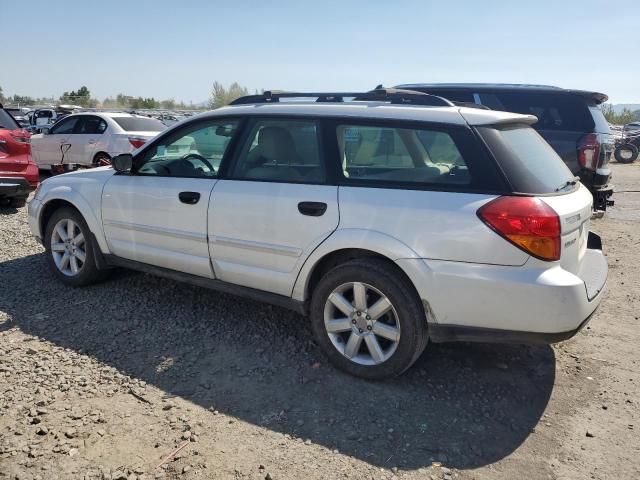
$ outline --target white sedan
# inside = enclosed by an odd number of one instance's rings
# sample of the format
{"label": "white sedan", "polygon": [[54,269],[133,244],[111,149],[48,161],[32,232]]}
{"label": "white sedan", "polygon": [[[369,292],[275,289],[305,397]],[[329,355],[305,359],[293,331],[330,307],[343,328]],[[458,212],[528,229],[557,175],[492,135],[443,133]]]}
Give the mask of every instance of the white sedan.
{"label": "white sedan", "polygon": [[110,164],[111,157],[123,153],[129,153],[138,148],[167,127],[156,119],[124,113],[87,112],[69,115],[50,127],[42,129],[42,133],[33,135],[31,139],[32,156],[40,169],[49,170],[53,165],[74,164],[90,167]]}

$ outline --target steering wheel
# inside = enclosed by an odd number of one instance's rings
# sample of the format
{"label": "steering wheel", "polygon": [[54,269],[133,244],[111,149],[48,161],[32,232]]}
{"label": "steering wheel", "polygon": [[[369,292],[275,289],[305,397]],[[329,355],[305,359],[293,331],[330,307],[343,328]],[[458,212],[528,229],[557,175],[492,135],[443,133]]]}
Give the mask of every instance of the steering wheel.
{"label": "steering wheel", "polygon": [[206,158],[199,154],[195,153],[190,153],[186,155],[180,160],[187,161],[188,161],[193,158],[194,159],[199,161],[205,165],[211,172],[216,172],[215,168],[213,166]]}

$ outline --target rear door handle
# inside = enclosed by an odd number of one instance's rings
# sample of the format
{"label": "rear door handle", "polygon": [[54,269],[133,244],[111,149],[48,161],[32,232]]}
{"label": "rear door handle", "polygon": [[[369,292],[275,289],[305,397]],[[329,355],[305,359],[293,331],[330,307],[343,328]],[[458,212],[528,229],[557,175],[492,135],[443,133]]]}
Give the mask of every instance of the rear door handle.
{"label": "rear door handle", "polygon": [[183,203],[191,205],[197,204],[200,198],[200,193],[196,192],[191,192],[187,191],[185,192],[180,192],[179,195],[179,200]]}
{"label": "rear door handle", "polygon": [[301,214],[309,216],[322,216],[326,212],[327,208],[327,204],[322,202],[316,202],[307,201],[298,203],[298,209]]}

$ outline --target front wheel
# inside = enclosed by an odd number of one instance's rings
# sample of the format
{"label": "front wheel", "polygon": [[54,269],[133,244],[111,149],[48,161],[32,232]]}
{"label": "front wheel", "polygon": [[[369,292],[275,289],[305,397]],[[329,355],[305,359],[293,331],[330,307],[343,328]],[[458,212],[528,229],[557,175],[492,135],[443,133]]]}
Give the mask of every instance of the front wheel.
{"label": "front wheel", "polygon": [[76,287],[83,286],[98,282],[106,276],[107,272],[98,269],[95,261],[94,254],[93,238],[87,225],[82,216],[77,210],[70,208],[62,208],[55,211],[47,223],[44,240],[44,244],[48,263],[54,274],[65,284]]}
{"label": "front wheel", "polygon": [[333,364],[352,375],[370,379],[378,379],[399,375],[411,366],[423,351],[427,343],[427,326],[425,312],[412,284],[388,261],[370,258],[354,260],[341,265],[328,272],[320,281],[312,296],[311,309],[311,320],[315,338]]}

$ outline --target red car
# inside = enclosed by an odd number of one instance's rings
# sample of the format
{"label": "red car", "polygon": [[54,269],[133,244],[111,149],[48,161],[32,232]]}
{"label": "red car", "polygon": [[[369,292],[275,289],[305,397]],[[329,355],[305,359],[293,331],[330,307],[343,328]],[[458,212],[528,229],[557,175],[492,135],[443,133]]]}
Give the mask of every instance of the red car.
{"label": "red car", "polygon": [[23,207],[30,192],[36,188],[39,182],[39,175],[38,168],[31,156],[30,139],[30,134],[18,124],[10,114],[0,105],[0,206]]}

